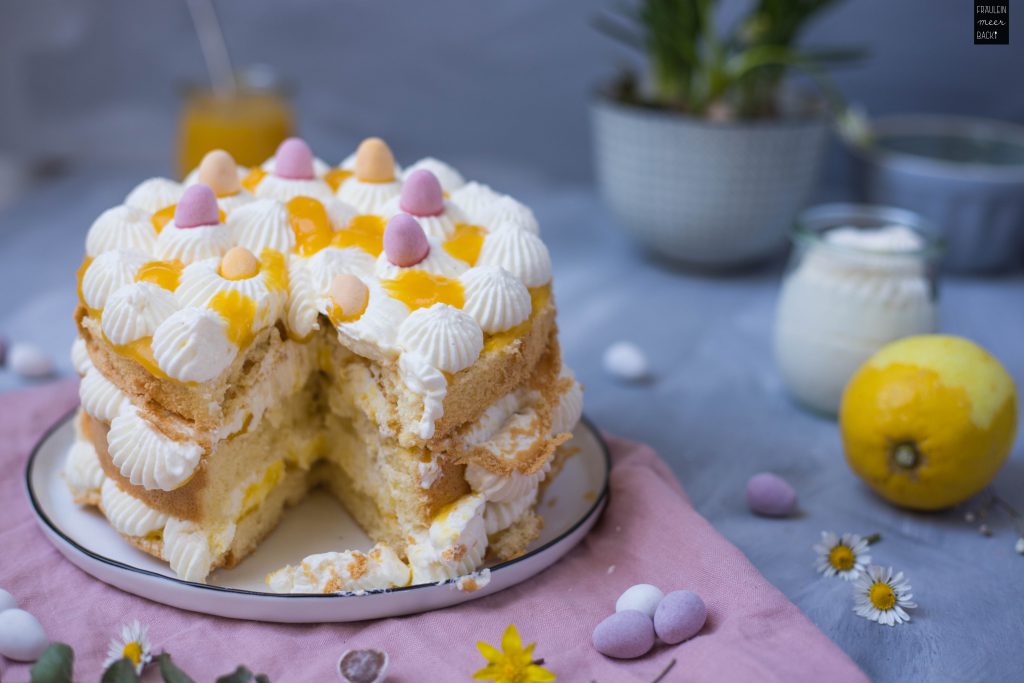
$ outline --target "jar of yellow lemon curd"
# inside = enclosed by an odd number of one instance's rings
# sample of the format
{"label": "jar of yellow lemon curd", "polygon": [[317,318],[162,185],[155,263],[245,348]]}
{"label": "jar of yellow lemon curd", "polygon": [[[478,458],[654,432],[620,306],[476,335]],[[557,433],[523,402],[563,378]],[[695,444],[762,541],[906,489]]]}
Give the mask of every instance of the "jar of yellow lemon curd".
{"label": "jar of yellow lemon curd", "polygon": [[193,85],[185,88],[179,120],[178,153],[178,169],[182,176],[198,166],[204,155],[212,149],[224,149],[232,155],[238,164],[249,167],[256,166],[273,155],[278,145],[295,131],[294,117],[287,91],[272,75],[262,69],[238,76],[238,87],[228,92],[219,92],[208,86]]}

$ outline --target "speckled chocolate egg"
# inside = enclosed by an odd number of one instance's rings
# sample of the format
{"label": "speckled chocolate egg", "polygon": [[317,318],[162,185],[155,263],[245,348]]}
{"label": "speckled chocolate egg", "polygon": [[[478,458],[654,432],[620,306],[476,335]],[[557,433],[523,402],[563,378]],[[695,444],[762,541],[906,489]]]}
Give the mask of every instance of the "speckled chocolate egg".
{"label": "speckled chocolate egg", "polygon": [[703,600],[695,593],[686,590],[672,591],[662,599],[655,612],[653,624],[655,633],[664,642],[670,644],[676,644],[684,641],[696,635],[703,627],[707,618],[707,609]]}
{"label": "speckled chocolate egg", "polygon": [[761,473],[749,478],[746,489],[746,497],[749,508],[756,514],[775,517],[786,517],[795,514],[797,510],[797,493],[790,484],[780,477],[771,473]]}
{"label": "speckled chocolate egg", "polygon": [[611,615],[602,621],[593,631],[592,640],[595,649],[607,656],[620,659],[632,659],[646,654],[654,645],[655,633],[651,618],[637,610],[625,610]]}

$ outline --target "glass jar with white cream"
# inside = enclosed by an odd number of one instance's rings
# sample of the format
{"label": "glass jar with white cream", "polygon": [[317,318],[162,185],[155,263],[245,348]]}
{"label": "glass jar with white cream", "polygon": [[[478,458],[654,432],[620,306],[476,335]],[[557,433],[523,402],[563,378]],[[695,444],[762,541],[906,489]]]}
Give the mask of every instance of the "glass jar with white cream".
{"label": "glass jar with white cream", "polygon": [[776,361],[788,389],[799,402],[817,411],[834,415],[838,410],[845,385],[860,365],[884,345],[900,337],[935,332],[937,324],[938,260],[942,247],[934,231],[916,213],[889,207],[831,203],[809,209],[800,216],[793,238],[794,248],[778,299],[774,335]]}

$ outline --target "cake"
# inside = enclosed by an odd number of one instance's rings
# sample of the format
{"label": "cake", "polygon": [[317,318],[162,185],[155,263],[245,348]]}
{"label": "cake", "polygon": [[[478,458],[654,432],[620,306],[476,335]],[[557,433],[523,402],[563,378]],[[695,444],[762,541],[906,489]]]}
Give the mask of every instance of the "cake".
{"label": "cake", "polygon": [[551,263],[534,214],[519,201],[464,178],[458,171],[431,157],[402,170],[382,139],[368,138],[336,169],[317,159],[303,140],[291,137],[261,168],[240,169],[225,151],[212,151],[183,183],[161,178],[146,180],[92,223],[78,276],[77,337],[71,353],[81,380],[75,439],[63,474],[77,504],[97,507],[126,542],[165,561],[180,579],[203,583],[216,568],[230,568],[252,553],[293,505],[318,486],[332,493],[375,543],[372,549],[326,548],[268,575],[272,592],[354,592],[475,577],[487,563],[517,557],[539,536],[544,521],[536,508],[539,492],[560,469],[582,405],[581,387],[561,361],[551,286]]}

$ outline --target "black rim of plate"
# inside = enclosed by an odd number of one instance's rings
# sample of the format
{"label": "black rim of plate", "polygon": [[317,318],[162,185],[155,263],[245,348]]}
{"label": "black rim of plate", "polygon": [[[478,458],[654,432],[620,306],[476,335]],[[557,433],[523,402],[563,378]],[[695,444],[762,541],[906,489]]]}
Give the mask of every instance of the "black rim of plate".
{"label": "black rim of plate", "polygon": [[[78,552],[94,560],[119,569],[155,578],[184,586],[217,592],[280,599],[326,599],[353,598],[418,590],[448,584],[458,580],[454,579],[441,583],[426,583],[390,589],[374,589],[358,593],[305,594],[293,593],[271,593],[192,582],[140,568],[103,556],[84,547],[64,533],[45,513],[36,497],[32,484],[32,473],[36,458],[43,446],[53,434],[73,418],[77,411],[77,407],[62,417],[45,432],[33,447],[25,469],[25,486],[30,503],[37,518],[65,543]],[[580,422],[588,429],[600,447],[604,461],[604,483],[600,493],[584,515],[563,533],[539,547],[516,558],[488,567],[492,573],[521,562],[540,554],[569,536],[595,514],[608,498],[610,482],[611,460],[609,447],[600,432],[586,416],[581,416]]]}

